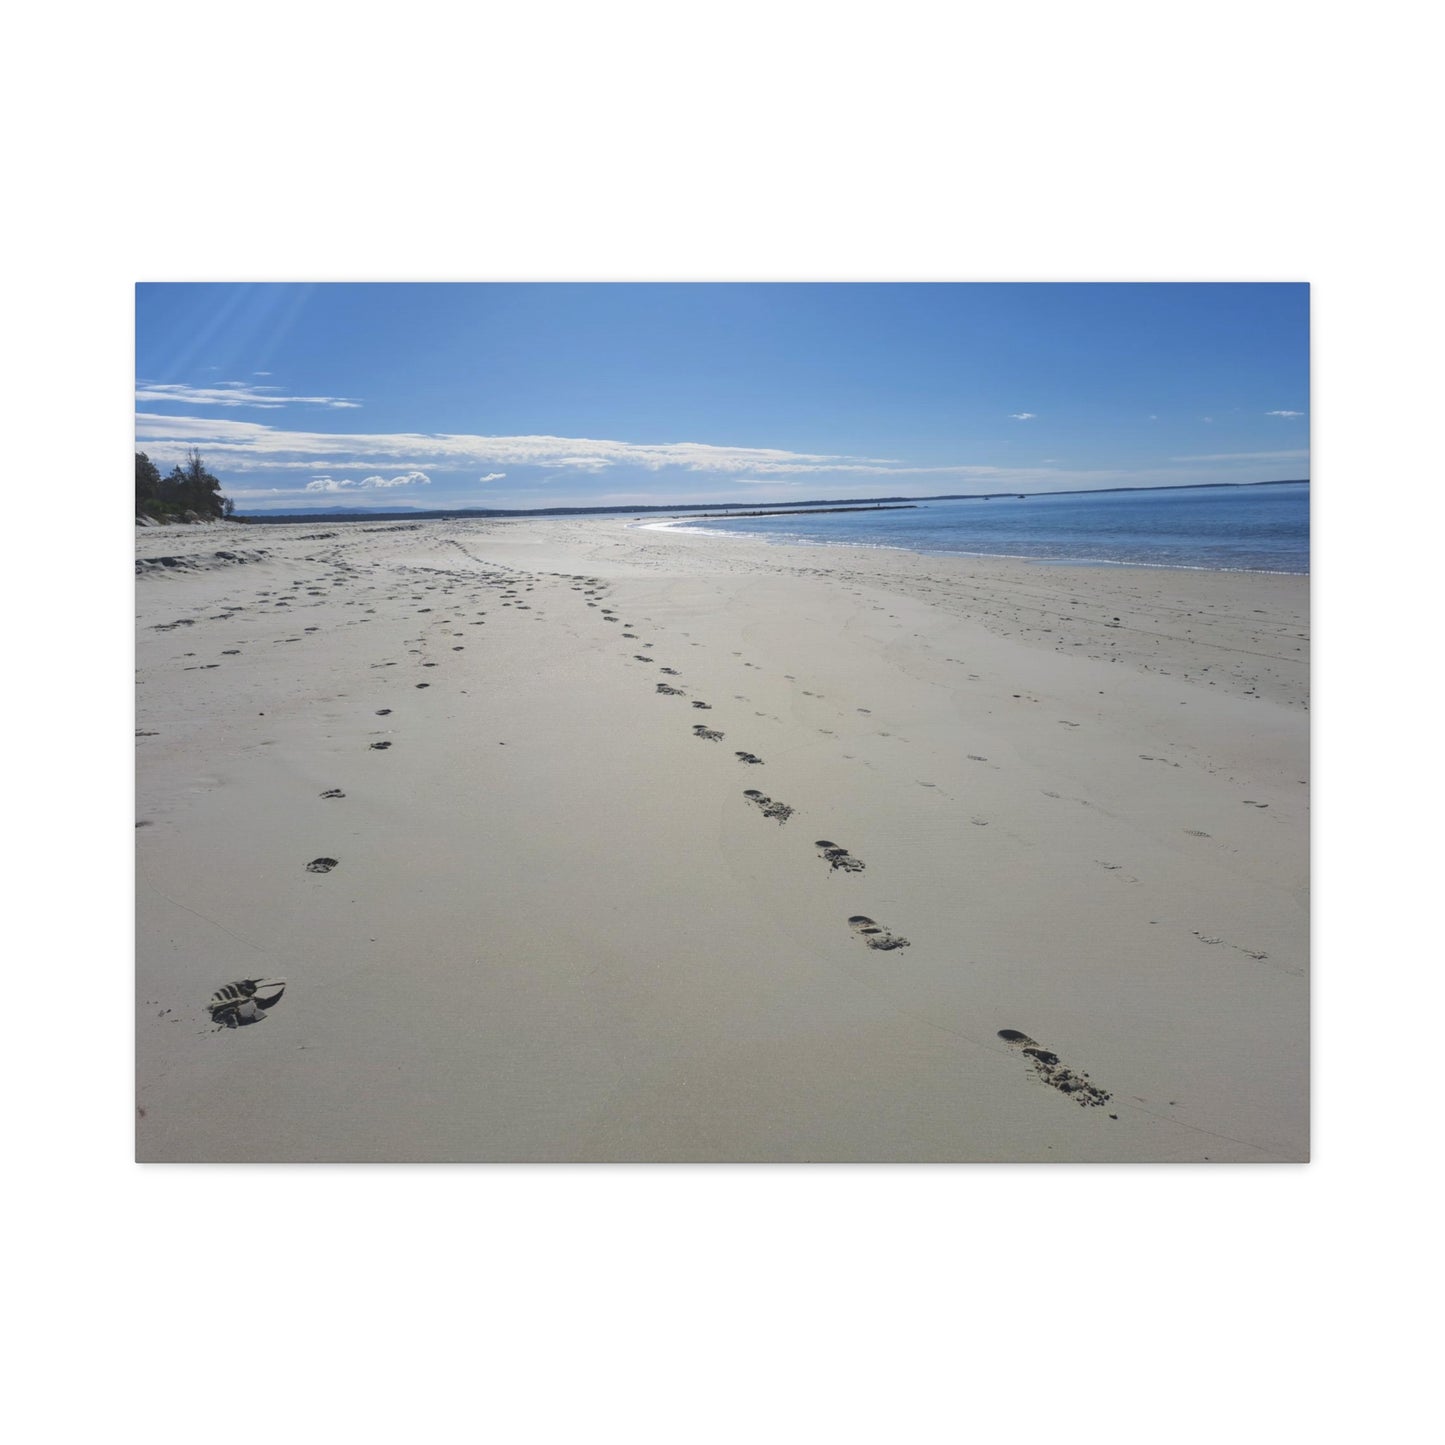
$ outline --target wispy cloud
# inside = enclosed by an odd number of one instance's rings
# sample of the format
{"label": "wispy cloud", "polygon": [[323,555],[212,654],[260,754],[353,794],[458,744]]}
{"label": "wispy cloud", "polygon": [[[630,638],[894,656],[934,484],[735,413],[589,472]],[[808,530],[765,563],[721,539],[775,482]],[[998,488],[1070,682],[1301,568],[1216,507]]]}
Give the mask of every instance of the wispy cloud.
{"label": "wispy cloud", "polygon": [[1304,415],[1303,411],[1287,410],[1272,410],[1266,412],[1265,415],[1286,418],[1296,418]]}
{"label": "wispy cloud", "polygon": [[451,471],[479,463],[554,469],[559,476],[599,475],[618,467],[651,472],[676,471],[734,477],[757,483],[789,476],[934,477],[987,483],[993,480],[1053,480],[1056,475],[1047,469],[1025,469],[963,463],[917,466],[891,459],[718,445],[697,442],[645,443],[538,435],[514,436],[397,433],[347,434],[287,430],[252,421],[137,413],[136,440],[159,465],[183,460],[189,447],[200,447],[210,461],[229,472],[305,470],[335,478],[340,472],[381,469]]}
{"label": "wispy cloud", "polygon": [[1293,460],[1306,458],[1310,455],[1307,449],[1300,448],[1285,450],[1169,457],[1170,462],[1261,461]]}
{"label": "wispy cloud", "polygon": [[[323,396],[296,396],[283,394],[280,388],[230,380],[211,387],[193,387],[183,383],[139,382],[136,389],[136,402],[179,403],[233,408],[280,409],[292,405],[312,405],[330,409],[357,409],[362,404],[354,399]],[[270,372],[257,372],[253,375],[264,376]]]}
{"label": "wispy cloud", "polygon": [[320,492],[333,493],[345,491],[375,490],[422,485],[430,485],[431,478],[421,471],[412,471],[388,479],[379,475],[368,476],[358,481],[347,479],[337,479],[327,476],[314,478],[304,490],[308,492]]}
{"label": "wispy cloud", "polygon": [[699,472],[807,473],[844,470],[877,473],[955,468],[904,468],[888,459],[791,452],[783,449],[722,446],[697,442],[637,443],[609,439],[571,438],[542,435],[506,436],[401,433],[349,434],[286,430],[251,421],[137,412],[136,433],[156,460],[180,459],[188,447],[199,446],[234,470],[325,467],[329,470],[393,465],[455,467],[478,463],[555,467],[570,472],[601,472],[619,465],[654,471],[670,468]]}
{"label": "wispy cloud", "polygon": [[1037,414],[1026,412],[1019,412],[1021,413],[1010,414],[1011,419],[1023,421],[1036,419]]}
{"label": "wispy cloud", "polygon": [[[915,465],[897,459],[689,442],[643,442],[541,435],[350,433],[294,430],[236,417],[141,413],[136,414],[136,445],[163,467],[184,459],[189,448],[197,446],[236,498],[278,508],[294,498],[308,503],[385,493],[399,505],[425,505],[402,500],[423,486],[435,492],[454,486],[459,473],[487,488],[485,505],[504,504],[524,487],[554,482],[559,502],[590,493],[593,504],[601,505],[599,480],[621,501],[731,500],[806,487],[808,495],[842,497],[880,494],[1063,490],[1218,479],[1209,464],[1239,462],[1281,463],[1306,458],[1305,449],[1178,457],[1147,469],[1092,469],[1058,466],[1052,458],[1033,466],[1005,466],[967,462]],[[250,476],[263,486],[299,473],[295,486],[249,492],[245,485]],[[515,483],[502,487],[515,468],[522,470]]]}

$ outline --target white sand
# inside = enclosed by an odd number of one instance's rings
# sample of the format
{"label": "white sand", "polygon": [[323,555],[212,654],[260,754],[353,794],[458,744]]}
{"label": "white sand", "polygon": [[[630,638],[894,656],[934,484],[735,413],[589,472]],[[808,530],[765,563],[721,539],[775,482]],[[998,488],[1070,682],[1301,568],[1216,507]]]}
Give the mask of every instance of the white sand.
{"label": "white sand", "polygon": [[[1074,569],[660,532],[594,520],[175,528],[138,533],[137,558],[197,558],[138,577],[138,1154],[147,1160],[1298,1160],[1308,1155],[1307,579],[1138,569]],[[285,977],[287,991],[259,1025],[217,1031],[204,1007],[216,987],[242,977]],[[1050,1084],[1001,1029],[1019,1030],[1110,1098],[1093,1108]],[[848,926],[864,914],[912,946],[877,952]],[[813,845],[823,838],[850,850],[864,871],[832,870]],[[797,810],[780,825],[746,801],[750,787]],[[602,579],[594,599],[573,578]]]}

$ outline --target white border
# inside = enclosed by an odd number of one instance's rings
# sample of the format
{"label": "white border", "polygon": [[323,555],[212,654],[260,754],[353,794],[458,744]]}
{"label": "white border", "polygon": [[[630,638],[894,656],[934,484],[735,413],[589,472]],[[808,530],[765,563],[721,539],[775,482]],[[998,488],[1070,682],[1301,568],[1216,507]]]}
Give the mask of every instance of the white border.
{"label": "white border", "polygon": [[[1392,1438],[1426,1418],[1417,1263],[1433,1198],[1424,1183],[1439,944],[1420,912],[1435,890],[1433,626],[1434,502],[1421,482],[1435,455],[1421,444],[1438,319],[1429,56],[1410,6],[1378,4],[1367,18],[1295,3],[1019,5],[988,12],[905,2],[881,9],[742,1],[725,9],[544,4],[476,17],[422,3],[382,20],[312,4],[28,12],[15,29],[8,332],[12,451],[12,761],[24,822],[10,1043],[21,1224],[11,1232],[21,1436],[74,1440],[126,1426],[150,1439],[573,1439],[605,1431],[635,1440],[953,1438],[995,1428],[1093,1441],[1297,1439],[1315,1430]],[[1302,1168],[531,1169],[139,1168],[129,1162],[129,513],[113,503],[130,423],[132,282],[199,279],[1270,279],[1314,282],[1320,800],[1316,1164]]]}

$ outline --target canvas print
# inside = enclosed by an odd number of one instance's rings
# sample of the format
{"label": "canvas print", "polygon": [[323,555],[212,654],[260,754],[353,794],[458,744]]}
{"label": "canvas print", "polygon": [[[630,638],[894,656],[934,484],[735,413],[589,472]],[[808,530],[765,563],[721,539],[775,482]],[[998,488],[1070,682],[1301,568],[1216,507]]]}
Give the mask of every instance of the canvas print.
{"label": "canvas print", "polygon": [[1286,1162],[1309,1158],[1309,293],[1306,284],[190,284],[136,287],[136,1157],[145,1162]]}

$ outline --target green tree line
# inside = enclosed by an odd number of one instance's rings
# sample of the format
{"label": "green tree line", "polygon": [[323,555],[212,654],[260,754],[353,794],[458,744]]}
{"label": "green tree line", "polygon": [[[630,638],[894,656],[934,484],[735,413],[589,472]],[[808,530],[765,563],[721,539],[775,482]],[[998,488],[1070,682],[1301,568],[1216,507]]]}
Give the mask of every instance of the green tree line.
{"label": "green tree line", "polygon": [[198,450],[192,448],[184,465],[176,464],[168,475],[163,476],[145,452],[136,452],[136,516],[148,516],[164,522],[193,518],[204,520],[233,516],[233,501],[221,494],[221,483],[207,468]]}

